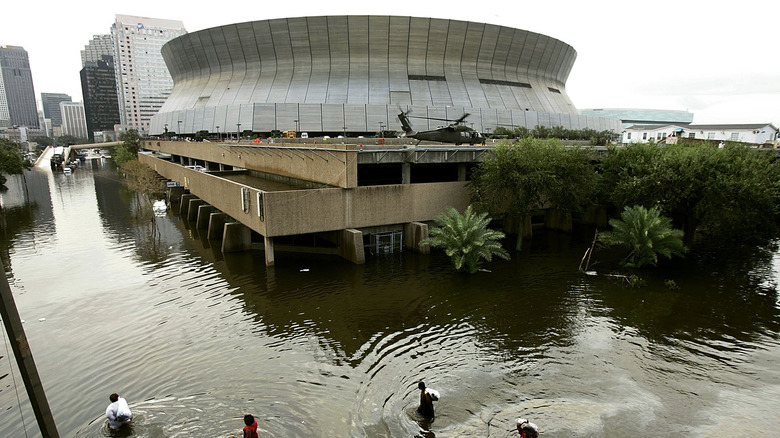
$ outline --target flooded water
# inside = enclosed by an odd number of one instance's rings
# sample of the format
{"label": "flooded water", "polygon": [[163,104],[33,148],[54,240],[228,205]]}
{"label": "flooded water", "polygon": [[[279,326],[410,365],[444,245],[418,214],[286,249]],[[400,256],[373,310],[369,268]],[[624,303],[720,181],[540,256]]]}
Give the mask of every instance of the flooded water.
{"label": "flooded water", "polygon": [[[475,276],[454,273],[445,255],[420,256],[408,253],[370,259],[360,267],[338,258],[277,252],[275,267],[266,268],[261,252],[221,255],[218,242],[207,241],[175,214],[156,218],[156,229],[134,218],[136,197],[122,188],[113,170],[95,163],[68,176],[43,169],[13,180],[3,197],[1,258],[61,437],[224,437],[240,434],[243,413],[254,413],[266,437],[511,437],[519,415],[539,424],[543,437],[771,436],[780,430],[780,308],[777,291],[780,274],[780,253],[759,249],[693,255],[669,268],[645,273],[646,287],[632,290],[607,277],[582,275],[576,269],[592,235],[540,234],[509,262],[497,261]],[[41,436],[5,335],[0,361],[0,437]],[[111,434],[103,416],[112,391],[126,397],[134,413],[132,429]],[[433,423],[415,416],[419,379],[441,393]],[[665,280],[675,280],[678,290],[664,286]]]}

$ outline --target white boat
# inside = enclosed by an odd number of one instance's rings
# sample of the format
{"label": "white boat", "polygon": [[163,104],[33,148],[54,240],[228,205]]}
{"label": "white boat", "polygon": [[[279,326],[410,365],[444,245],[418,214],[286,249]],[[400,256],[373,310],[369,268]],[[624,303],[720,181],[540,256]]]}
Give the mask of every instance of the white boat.
{"label": "white boat", "polygon": [[167,211],[167,203],[163,200],[158,200],[153,203],[153,211],[155,215],[160,216],[165,216]]}

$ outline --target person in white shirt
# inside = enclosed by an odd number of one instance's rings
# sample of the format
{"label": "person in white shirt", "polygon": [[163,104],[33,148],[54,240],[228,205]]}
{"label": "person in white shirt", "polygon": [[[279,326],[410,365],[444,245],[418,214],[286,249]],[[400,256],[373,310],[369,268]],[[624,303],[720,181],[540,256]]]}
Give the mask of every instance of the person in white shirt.
{"label": "person in white shirt", "polygon": [[132,417],[132,414],[126,400],[115,393],[114,393],[109,396],[111,402],[106,409],[106,416],[108,419],[110,428],[115,430],[119,428],[130,421]]}

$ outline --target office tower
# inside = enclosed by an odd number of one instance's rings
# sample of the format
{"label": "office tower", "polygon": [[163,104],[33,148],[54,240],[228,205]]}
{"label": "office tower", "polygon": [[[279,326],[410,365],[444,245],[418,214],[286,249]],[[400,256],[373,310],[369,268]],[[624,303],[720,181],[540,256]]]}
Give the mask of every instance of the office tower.
{"label": "office tower", "polygon": [[60,102],[71,102],[72,99],[70,95],[59,93],[41,93],[41,99],[44,115],[45,118],[50,119],[53,127],[62,125],[62,117],[60,111]]}
{"label": "office tower", "polygon": [[95,141],[95,131],[115,131],[115,125],[120,125],[119,105],[118,107],[116,80],[114,70],[113,55],[102,55],[102,59],[95,61],[87,61],[80,73],[88,137],[91,141]]}
{"label": "office tower", "polygon": [[[24,48],[17,46],[0,46],[0,74],[2,85],[0,89],[0,118],[6,117],[2,123],[7,127],[17,126],[35,128],[39,128],[38,113],[28,55]],[[7,116],[5,116],[5,108],[7,108]]]}
{"label": "office tower", "polygon": [[87,138],[87,128],[84,107],[83,103],[79,102],[60,102],[60,109],[62,116],[62,123],[63,135],[70,135],[79,138]]}
{"label": "office tower", "polygon": [[186,33],[181,21],[121,15],[116,15],[116,21],[112,26],[111,32],[114,42],[114,64],[122,129],[136,129],[141,136],[148,135],[151,117],[158,112],[172,90],[173,82],[161,53],[161,47],[170,40]]}
{"label": "office tower", "polygon": [[93,37],[81,52],[82,67],[86,65],[87,62],[95,62],[103,60],[106,55],[113,57],[114,51],[114,40],[110,34],[106,34],[102,35],[94,35]]}

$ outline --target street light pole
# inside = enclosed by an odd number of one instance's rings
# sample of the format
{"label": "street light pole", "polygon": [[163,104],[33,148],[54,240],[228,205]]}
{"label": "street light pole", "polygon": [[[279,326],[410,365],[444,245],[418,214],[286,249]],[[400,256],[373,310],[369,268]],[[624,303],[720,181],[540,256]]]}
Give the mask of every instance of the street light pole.
{"label": "street light pole", "polygon": [[219,129],[220,129],[220,127],[218,124],[216,127],[218,135],[218,142],[221,141],[221,137]]}

